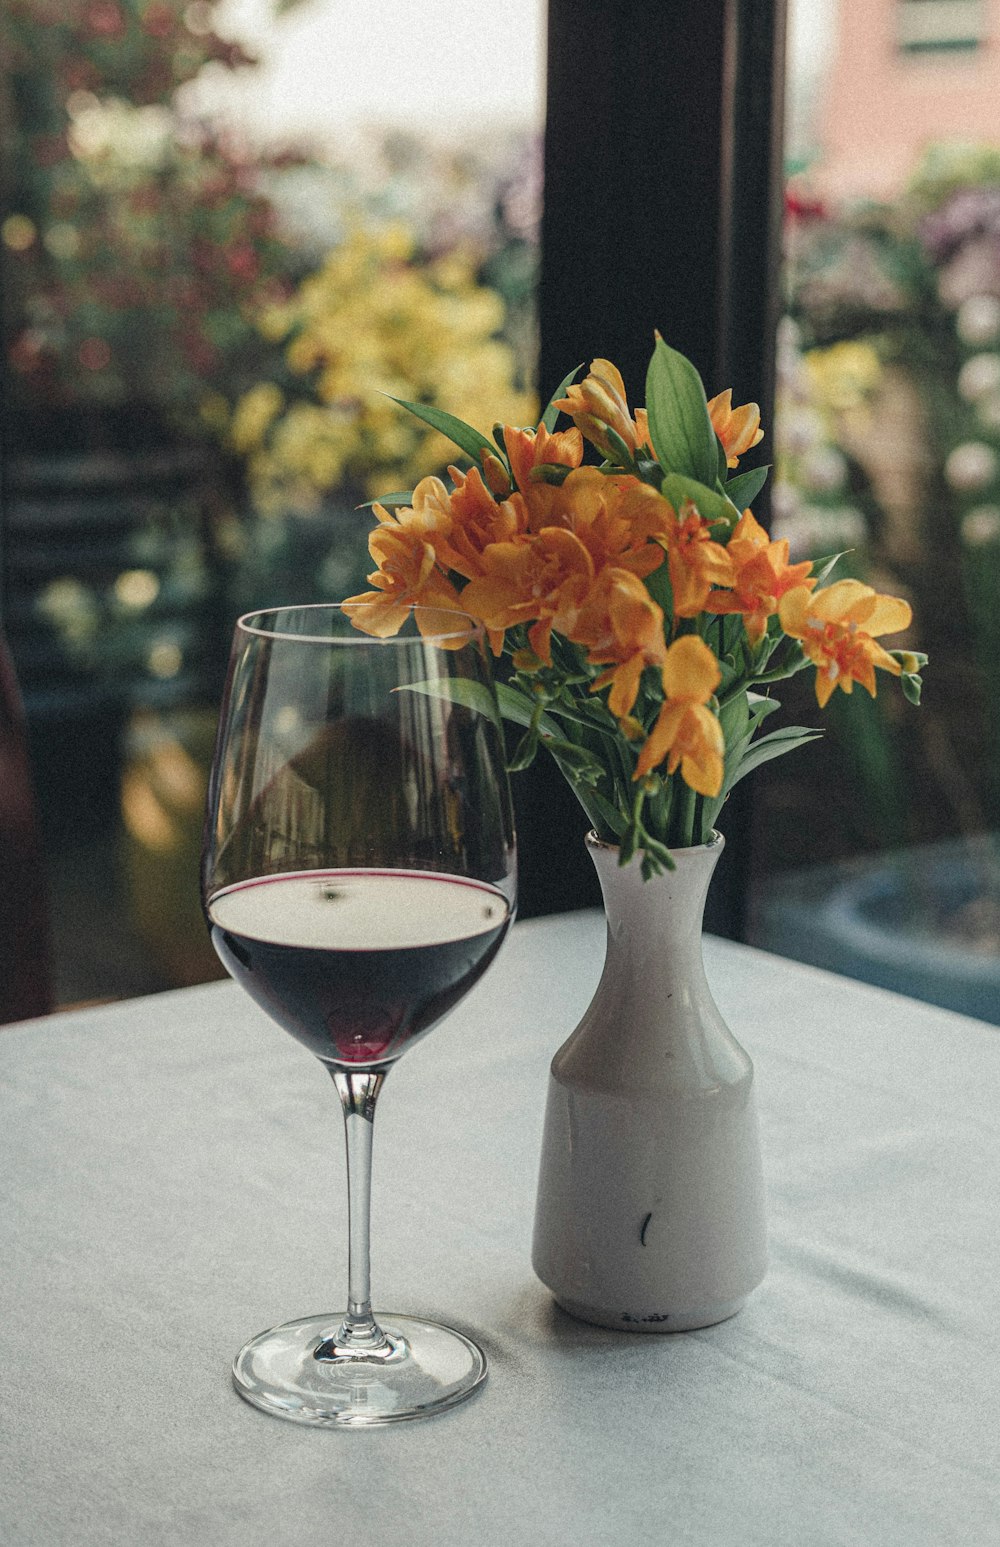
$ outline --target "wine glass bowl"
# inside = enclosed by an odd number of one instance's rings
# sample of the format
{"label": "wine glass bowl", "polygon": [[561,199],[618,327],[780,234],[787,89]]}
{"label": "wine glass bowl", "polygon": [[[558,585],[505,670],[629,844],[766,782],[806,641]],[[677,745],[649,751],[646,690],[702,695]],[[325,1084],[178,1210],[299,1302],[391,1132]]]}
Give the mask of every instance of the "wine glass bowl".
{"label": "wine glass bowl", "polygon": [[386,1422],[439,1410],[470,1394],[485,1377],[485,1358],[473,1342],[452,1329],[412,1318],[372,1316],[368,1280],[368,1217],[372,1123],[381,1085],[396,1061],[459,1002],[495,958],[514,914],[516,869],[511,807],[489,661],[480,628],[463,615],[411,609],[401,630],[387,639],[363,630],[380,622],[353,603],[350,618],[336,605],[276,609],[246,616],[237,624],[210,786],[202,873],[203,905],[216,948],[227,970],[279,1025],[311,1050],[332,1074],[344,1111],[348,1158],[350,1252],[347,1313],[308,1318],[262,1333],[242,1350],[233,1368],[238,1391],[255,1405],[304,1423],[347,1424]]}

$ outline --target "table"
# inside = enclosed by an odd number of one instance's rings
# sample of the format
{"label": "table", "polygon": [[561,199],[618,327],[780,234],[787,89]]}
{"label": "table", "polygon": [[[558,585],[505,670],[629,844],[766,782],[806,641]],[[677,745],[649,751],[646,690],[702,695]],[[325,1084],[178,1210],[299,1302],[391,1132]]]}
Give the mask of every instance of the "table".
{"label": "table", "polygon": [[519,924],[484,983],[388,1080],[376,1125],[373,1254],[376,1306],[448,1318],[480,1338],[492,1362],[489,1382],[473,1400],[431,1420],[364,1431],[313,1430],[268,1417],[244,1404],[229,1386],[229,1361],[246,1336],[279,1320],[343,1306],[346,1212],[339,1110],[325,1072],[230,983],[216,984],[29,1022],[0,1034],[2,1231],[0,1539],[7,1547],[189,1547],[326,1542],[352,1547],[653,1547],[975,1547],[1000,1542],[1000,1389],[997,1220],[1000,1185],[1000,1034],[992,1027],[728,942],[706,940],[706,965],[720,1009],[756,1061],[771,1216],[771,1272],[739,1316],[707,1331],[653,1337],[593,1329],[557,1311],[529,1267],[533,1194],[549,1058],[586,1005],[601,969],[603,921],[591,911]]}

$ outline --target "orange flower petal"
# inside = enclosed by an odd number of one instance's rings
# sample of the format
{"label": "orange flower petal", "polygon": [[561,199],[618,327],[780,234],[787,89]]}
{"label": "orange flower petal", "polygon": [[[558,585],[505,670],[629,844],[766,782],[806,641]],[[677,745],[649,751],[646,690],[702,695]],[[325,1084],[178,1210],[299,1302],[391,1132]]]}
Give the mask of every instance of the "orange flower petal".
{"label": "orange flower petal", "polygon": [[341,609],[359,630],[374,637],[385,638],[395,636],[410,614],[409,604],[396,602],[379,592],[368,592],[346,599],[341,605]]}
{"label": "orange flower petal", "polygon": [[717,659],[706,643],[696,635],[686,635],[676,640],[668,649],[662,670],[664,691],[670,699],[683,698],[703,705],[721,681],[721,672]]}

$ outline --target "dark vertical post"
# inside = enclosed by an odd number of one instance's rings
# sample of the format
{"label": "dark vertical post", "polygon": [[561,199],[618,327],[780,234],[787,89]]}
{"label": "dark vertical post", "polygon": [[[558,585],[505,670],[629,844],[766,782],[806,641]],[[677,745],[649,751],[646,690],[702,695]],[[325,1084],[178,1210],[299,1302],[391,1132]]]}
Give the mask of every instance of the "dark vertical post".
{"label": "dark vertical post", "polygon": [[[721,270],[717,381],[733,386],[736,403],[752,398],[760,403],[765,440],[755,453],[761,462],[773,462],[776,338],[781,302],[781,234],[784,196],[783,143],[786,64],[786,0],[731,0],[731,24],[727,39],[727,49],[722,206]],[[706,913],[708,928],[736,939],[745,937],[753,857],[753,777],[739,784],[729,798],[722,824],[728,845]],[[769,483],[755,503],[754,516],[770,527]]]}
{"label": "dark vertical post", "polygon": [[[783,145],[786,60],[786,0],[732,0],[727,48],[720,257],[720,306],[717,365],[717,380],[734,387],[734,400],[740,402],[752,397],[760,403],[766,433],[761,452],[767,459],[772,442],[775,377],[775,338],[781,303],[781,239],[784,194]],[[763,522],[766,504],[761,500],[754,514]]]}
{"label": "dark vertical post", "polygon": [[[540,295],[540,389],[543,399],[570,366],[602,354],[620,366],[633,402],[641,402],[654,329],[694,360],[711,393],[733,384],[737,402],[754,396],[771,424],[780,204],[785,0],[618,0],[549,0],[545,197]],[[533,800],[520,796],[527,852],[537,870],[564,876],[560,899],[546,898],[547,905],[571,906],[595,895],[572,834],[581,826],[571,797],[548,787]],[[734,802],[726,814],[727,849],[710,901],[709,927],[732,936],[742,934],[749,853],[749,813]]]}
{"label": "dark vertical post", "polygon": [[540,290],[540,381],[543,394],[573,362],[603,354],[617,363],[634,398],[640,402],[655,327],[674,346],[691,356],[708,381],[715,372],[720,306],[721,173],[723,154],[723,77],[728,0],[677,0],[668,4],[639,0],[549,0],[548,80],[542,268]]}

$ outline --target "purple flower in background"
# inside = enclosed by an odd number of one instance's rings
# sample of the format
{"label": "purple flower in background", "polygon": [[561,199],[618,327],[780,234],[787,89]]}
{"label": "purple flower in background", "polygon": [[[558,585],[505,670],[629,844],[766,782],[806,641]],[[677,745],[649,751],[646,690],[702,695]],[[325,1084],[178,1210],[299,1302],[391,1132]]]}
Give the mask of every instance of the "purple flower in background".
{"label": "purple flower in background", "polygon": [[958,190],[940,208],[924,218],[919,227],[920,238],[930,257],[937,262],[945,261],[970,240],[978,238],[991,238],[1000,244],[1000,186],[988,186]]}

